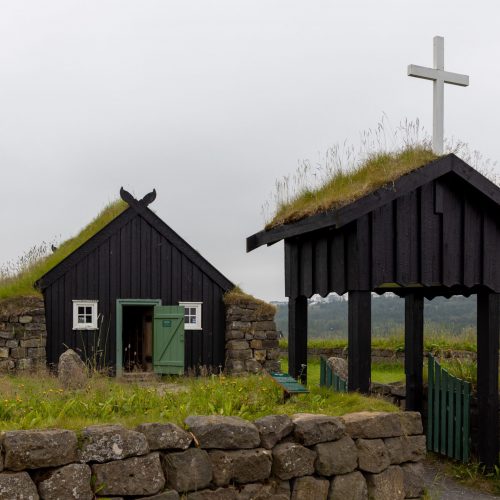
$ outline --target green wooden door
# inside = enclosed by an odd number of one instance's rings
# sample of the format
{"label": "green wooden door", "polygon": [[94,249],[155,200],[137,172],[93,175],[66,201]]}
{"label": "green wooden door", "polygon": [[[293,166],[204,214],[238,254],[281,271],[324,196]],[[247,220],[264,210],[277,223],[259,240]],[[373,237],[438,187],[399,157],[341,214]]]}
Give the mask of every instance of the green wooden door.
{"label": "green wooden door", "polygon": [[154,306],[154,313],[153,344],[153,358],[154,372],[162,374],[184,374],[184,307],[180,306]]}

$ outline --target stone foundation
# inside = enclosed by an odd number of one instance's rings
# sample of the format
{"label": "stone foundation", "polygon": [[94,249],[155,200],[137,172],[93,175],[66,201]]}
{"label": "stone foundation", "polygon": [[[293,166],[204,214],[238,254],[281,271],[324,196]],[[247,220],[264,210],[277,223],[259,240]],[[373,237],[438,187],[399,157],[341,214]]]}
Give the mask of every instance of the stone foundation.
{"label": "stone foundation", "polygon": [[14,299],[7,299],[0,301],[0,373],[46,368],[46,335],[45,312],[43,299],[36,297],[23,297]]}
{"label": "stone foundation", "polygon": [[425,439],[419,414],[411,412],[392,413],[362,412],[338,417],[307,414],[267,416],[251,422],[235,417],[209,416],[192,416],[185,420],[186,429],[167,423],[146,423],[131,431],[117,425],[87,427],[80,433],[58,429],[3,432],[1,436],[0,483],[0,499],[89,500],[96,498],[170,500],[185,498],[189,500],[206,499],[247,500],[253,499],[298,500],[347,498],[355,500],[420,498],[423,493],[423,460],[425,456]]}
{"label": "stone foundation", "polygon": [[235,303],[226,305],[226,347],[225,356],[226,362],[225,366],[228,373],[235,374],[246,372],[257,373],[264,369],[271,371],[280,371],[280,355],[278,338],[279,334],[276,329],[274,318],[276,310],[271,305],[248,296],[243,296]]}

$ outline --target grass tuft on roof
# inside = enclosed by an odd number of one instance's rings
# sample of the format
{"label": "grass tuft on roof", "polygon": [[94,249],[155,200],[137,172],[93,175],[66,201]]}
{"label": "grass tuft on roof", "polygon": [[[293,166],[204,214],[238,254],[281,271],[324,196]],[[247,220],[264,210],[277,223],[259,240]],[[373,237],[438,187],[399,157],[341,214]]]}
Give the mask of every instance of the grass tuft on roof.
{"label": "grass tuft on roof", "polygon": [[337,168],[327,176],[323,184],[313,189],[305,187],[290,199],[279,203],[272,219],[266,226],[267,230],[285,224],[294,222],[315,214],[342,207],[349,204],[383,186],[391,183],[406,174],[439,158],[427,145],[411,145],[394,152],[384,152],[371,154],[354,168],[348,169]]}
{"label": "grass tuft on roof", "polygon": [[77,249],[128,208],[128,204],[120,199],[110,203],[87,225],[75,236],[61,243],[54,252],[50,253],[49,245],[45,243],[31,249],[22,256],[17,263],[0,269],[0,299],[27,296],[39,296],[40,292],[33,287],[35,282]]}
{"label": "grass tuft on roof", "polygon": [[235,287],[224,294],[223,301],[226,306],[233,306],[238,305],[244,307],[249,304],[257,305],[256,314],[264,313],[265,314],[275,314],[277,310],[276,306],[275,306],[244,292],[239,286],[235,286]]}

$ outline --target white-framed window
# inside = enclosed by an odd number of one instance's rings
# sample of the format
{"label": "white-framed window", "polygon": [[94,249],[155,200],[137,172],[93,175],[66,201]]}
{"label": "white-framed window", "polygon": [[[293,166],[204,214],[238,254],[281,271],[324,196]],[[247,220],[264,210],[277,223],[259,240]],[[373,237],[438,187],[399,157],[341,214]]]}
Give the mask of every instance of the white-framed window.
{"label": "white-framed window", "polygon": [[202,302],[180,302],[179,305],[184,307],[184,326],[185,330],[202,330]]}
{"label": "white-framed window", "polygon": [[73,300],[73,330],[91,330],[98,329],[98,312],[97,308],[98,302],[97,300]]}

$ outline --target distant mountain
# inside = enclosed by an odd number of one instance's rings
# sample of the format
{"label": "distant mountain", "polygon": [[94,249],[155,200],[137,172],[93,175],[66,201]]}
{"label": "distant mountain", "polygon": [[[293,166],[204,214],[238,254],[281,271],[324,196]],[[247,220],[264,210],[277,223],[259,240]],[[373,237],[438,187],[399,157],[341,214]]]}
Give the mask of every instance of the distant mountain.
{"label": "distant mountain", "polygon": [[[458,333],[467,328],[475,328],[476,322],[476,296],[469,297],[457,296],[449,299],[439,297],[430,301],[425,300],[424,312],[425,327]],[[313,297],[309,302],[308,332],[310,338],[342,338],[347,337],[347,299],[333,294],[325,298]],[[404,300],[393,295],[386,294],[382,296],[373,296],[372,303],[372,321],[373,335],[382,336],[395,331],[404,329]],[[288,331],[288,306],[286,302],[273,302],[277,307],[276,321],[278,330],[282,331],[286,338]]]}

